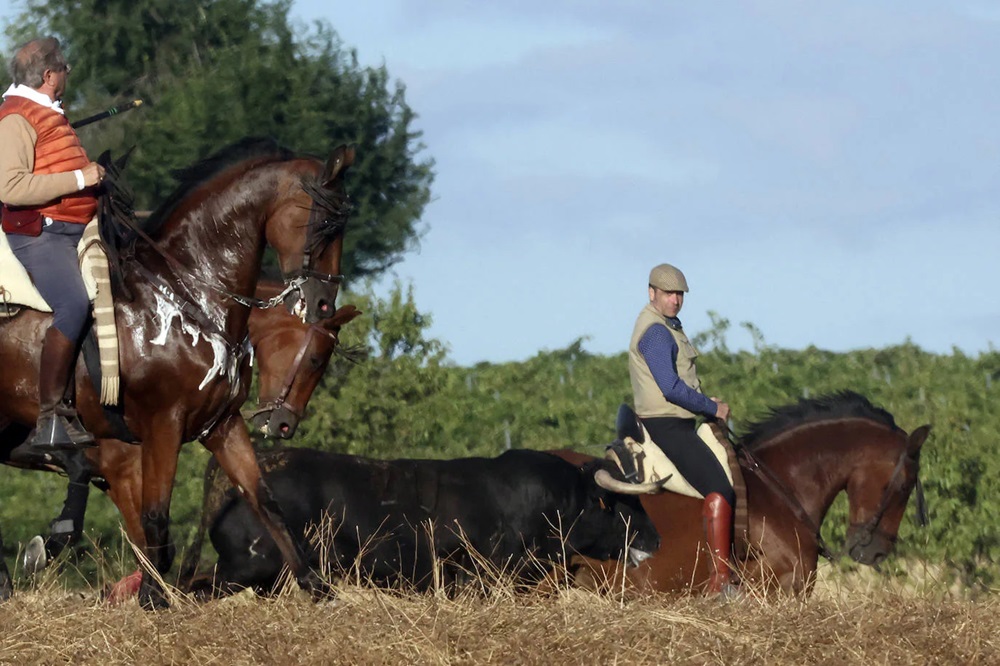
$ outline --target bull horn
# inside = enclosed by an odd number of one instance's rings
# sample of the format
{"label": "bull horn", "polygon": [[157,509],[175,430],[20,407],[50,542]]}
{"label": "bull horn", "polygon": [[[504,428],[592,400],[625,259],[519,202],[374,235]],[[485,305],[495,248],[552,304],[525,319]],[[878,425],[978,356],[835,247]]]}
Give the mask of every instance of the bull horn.
{"label": "bull horn", "polygon": [[670,476],[665,479],[656,482],[638,483],[632,483],[616,480],[606,469],[598,469],[594,475],[594,479],[598,486],[609,491],[627,495],[632,495],[651,494],[661,492],[665,483],[669,480]]}

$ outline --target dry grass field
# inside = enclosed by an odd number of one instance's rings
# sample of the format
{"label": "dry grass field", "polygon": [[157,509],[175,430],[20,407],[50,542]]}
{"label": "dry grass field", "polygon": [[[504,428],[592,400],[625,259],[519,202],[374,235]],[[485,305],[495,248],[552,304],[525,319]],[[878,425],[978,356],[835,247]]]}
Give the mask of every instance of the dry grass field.
{"label": "dry grass field", "polygon": [[179,595],[170,610],[144,613],[133,600],[112,609],[101,602],[97,591],[69,591],[48,571],[37,586],[23,585],[12,599],[0,607],[0,662],[14,664],[92,663],[97,664],[646,664],[993,664],[1000,663],[1000,608],[993,594],[972,601],[938,586],[917,590],[895,584],[885,577],[822,575],[815,594],[808,600],[785,599],[766,603],[752,596],[725,604],[700,598],[655,596],[617,599],[569,588],[549,594],[513,594],[503,586],[486,596],[469,594],[450,599],[440,595],[401,594],[343,585],[336,601],[314,603],[289,585],[276,598],[262,599],[249,594],[203,603]]}

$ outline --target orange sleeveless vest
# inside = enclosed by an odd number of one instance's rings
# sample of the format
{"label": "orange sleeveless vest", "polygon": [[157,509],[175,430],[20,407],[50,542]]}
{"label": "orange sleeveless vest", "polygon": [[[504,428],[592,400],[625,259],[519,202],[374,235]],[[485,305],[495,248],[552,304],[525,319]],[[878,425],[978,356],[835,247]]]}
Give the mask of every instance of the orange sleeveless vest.
{"label": "orange sleeveless vest", "polygon": [[[0,119],[13,114],[21,115],[30,123],[36,134],[34,174],[61,173],[83,168],[90,162],[76,134],[65,116],[23,97],[10,96],[0,106]],[[89,223],[96,213],[97,199],[88,188],[79,192],[69,194],[38,208],[41,215],[63,221],[84,224]]]}

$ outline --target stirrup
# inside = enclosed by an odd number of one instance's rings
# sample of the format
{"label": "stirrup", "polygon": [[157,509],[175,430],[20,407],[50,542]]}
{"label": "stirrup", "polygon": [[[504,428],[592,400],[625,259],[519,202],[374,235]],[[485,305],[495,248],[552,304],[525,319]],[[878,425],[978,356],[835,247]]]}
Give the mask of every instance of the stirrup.
{"label": "stirrup", "polygon": [[65,419],[65,430],[73,445],[77,447],[91,447],[96,446],[95,438],[83,425],[75,408],[64,403],[55,408],[56,415]]}
{"label": "stirrup", "polygon": [[721,603],[727,603],[739,601],[746,597],[746,593],[742,585],[735,584],[731,582],[725,582],[722,586],[719,592],[708,596],[713,599]]}
{"label": "stirrup", "polygon": [[40,452],[48,452],[77,449],[83,446],[93,446],[94,442],[92,436],[89,444],[77,444],[74,440],[69,431],[70,424],[66,417],[52,412],[40,415],[35,428],[29,436],[25,446],[29,449],[33,449]]}

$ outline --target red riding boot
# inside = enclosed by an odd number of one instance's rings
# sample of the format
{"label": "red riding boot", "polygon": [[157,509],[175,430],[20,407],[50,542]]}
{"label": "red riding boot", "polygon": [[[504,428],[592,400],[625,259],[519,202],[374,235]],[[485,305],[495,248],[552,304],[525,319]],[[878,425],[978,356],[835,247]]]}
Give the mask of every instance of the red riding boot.
{"label": "red riding boot", "polygon": [[731,551],[732,517],[732,507],[720,493],[711,493],[705,499],[703,513],[705,534],[713,562],[713,570],[705,595],[712,596],[719,595],[730,585],[731,577],[729,559]]}

